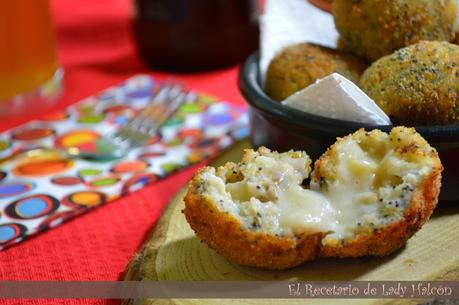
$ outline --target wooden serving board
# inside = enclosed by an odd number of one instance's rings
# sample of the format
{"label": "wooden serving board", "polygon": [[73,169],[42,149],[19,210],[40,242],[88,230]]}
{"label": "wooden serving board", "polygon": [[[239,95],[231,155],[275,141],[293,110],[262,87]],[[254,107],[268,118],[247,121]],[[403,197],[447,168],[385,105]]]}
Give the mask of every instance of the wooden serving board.
{"label": "wooden serving board", "polygon": [[[173,199],[148,239],[127,267],[124,280],[183,280],[187,281],[214,280],[294,280],[314,281],[371,280],[459,280],[459,206],[438,207],[428,223],[407,243],[406,247],[394,254],[383,258],[337,259],[320,259],[286,271],[269,271],[245,267],[230,262],[210,249],[195,236],[181,211],[185,207],[182,200],[187,188],[183,188]],[[203,300],[182,299],[158,300],[125,300],[123,304],[159,304],[163,305],[182,304],[186,305],[265,304],[304,304],[313,302],[315,304],[331,304],[337,302],[332,300],[260,300],[256,299],[240,300],[219,300],[215,299]],[[214,162],[219,165],[227,161],[239,161],[242,154],[242,149],[248,146],[248,142],[241,142]],[[419,303],[419,300],[339,300],[340,304],[399,304]]]}

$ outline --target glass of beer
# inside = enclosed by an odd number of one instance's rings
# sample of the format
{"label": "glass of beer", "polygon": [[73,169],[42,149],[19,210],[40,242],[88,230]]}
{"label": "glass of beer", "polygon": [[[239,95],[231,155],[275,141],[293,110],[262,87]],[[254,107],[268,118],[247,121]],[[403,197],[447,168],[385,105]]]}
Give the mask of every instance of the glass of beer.
{"label": "glass of beer", "polygon": [[8,1],[0,1],[0,116],[11,115],[36,110],[51,104],[56,100],[61,91],[62,72],[58,64],[55,38],[52,23],[50,9],[48,0],[18,0]]}

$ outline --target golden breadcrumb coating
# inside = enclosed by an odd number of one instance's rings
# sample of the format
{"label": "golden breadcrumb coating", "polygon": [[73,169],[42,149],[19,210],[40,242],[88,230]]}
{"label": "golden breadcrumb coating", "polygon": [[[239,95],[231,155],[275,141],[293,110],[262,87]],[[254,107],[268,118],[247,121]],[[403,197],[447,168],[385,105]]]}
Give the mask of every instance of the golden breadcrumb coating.
{"label": "golden breadcrumb coating", "polygon": [[[362,214],[355,219],[355,235],[349,238],[338,240],[333,234],[328,236],[324,239],[319,255],[330,257],[357,257],[367,255],[383,256],[389,254],[403,246],[406,242],[429,218],[437,203],[441,184],[441,173],[443,169],[437,152],[413,128],[395,127],[389,134],[376,130],[369,132],[360,130],[352,135],[339,139],[315,164],[311,179],[312,188],[319,189],[324,192],[337,182],[341,184],[343,179],[338,172],[339,164],[343,159],[343,147],[348,151],[350,147],[345,143],[350,141],[357,144],[372,160],[377,161],[378,165],[373,178],[370,182],[371,188],[377,195],[376,200],[378,207],[376,220],[366,215]],[[362,170],[358,164],[349,164],[356,178]],[[417,183],[413,183],[413,174],[423,172],[422,178]],[[399,175],[402,167],[407,167],[409,173],[404,176]],[[395,162],[403,162],[396,167]],[[357,179],[356,183],[363,183]]]}
{"label": "golden breadcrumb coating", "polygon": [[392,54],[382,58],[371,65],[363,74],[360,81],[360,86],[382,109],[395,123],[414,125],[427,125],[451,123],[459,121],[459,46],[446,42],[422,41],[414,45],[399,50]]}
{"label": "golden breadcrumb coating", "polygon": [[310,172],[311,161],[305,152],[276,153],[262,147],[256,151],[246,150],[240,163],[228,163],[220,168],[204,167],[193,177],[184,200],[185,204],[184,214],[191,227],[202,241],[221,255],[239,264],[270,269],[285,269],[319,257],[353,257],[371,255],[379,256],[388,254],[400,248],[429,218],[438,200],[442,167],[437,153],[414,129],[397,127],[389,134],[376,130],[369,132],[362,130],[338,140],[315,164],[309,189],[306,182]]}
{"label": "golden breadcrumb coating", "polygon": [[363,61],[349,53],[307,43],[293,45],[287,47],[277,54],[271,62],[268,68],[266,79],[266,91],[269,96],[276,100],[281,101],[296,92],[312,84],[317,80],[325,77],[333,73],[339,73],[357,84],[361,74],[368,65]]}
{"label": "golden breadcrumb coating", "polygon": [[333,12],[336,26],[347,49],[360,56],[372,61],[389,54],[401,48],[408,46],[421,40],[453,41],[455,36],[455,25],[457,13],[457,4],[455,0],[400,0],[396,1],[378,0],[335,0]]}

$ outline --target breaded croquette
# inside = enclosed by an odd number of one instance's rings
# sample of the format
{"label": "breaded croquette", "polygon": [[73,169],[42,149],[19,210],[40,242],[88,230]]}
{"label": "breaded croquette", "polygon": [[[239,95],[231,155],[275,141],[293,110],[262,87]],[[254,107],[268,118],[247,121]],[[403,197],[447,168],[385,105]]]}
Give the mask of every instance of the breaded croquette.
{"label": "breaded croquette", "polygon": [[364,73],[360,81],[360,86],[382,109],[396,123],[415,125],[430,125],[457,122],[459,118],[459,46],[446,42],[437,42],[423,41],[414,45],[401,49],[390,55],[382,58],[371,65]]}
{"label": "breaded croquette", "polygon": [[335,24],[347,50],[372,61],[389,54],[401,48],[408,46],[421,40],[453,41],[455,36],[455,25],[457,13],[457,5],[456,0],[366,0],[335,0],[333,13],[335,20]]}
{"label": "breaded croquette", "polygon": [[309,190],[304,184],[309,175],[311,161],[305,152],[291,151],[284,153],[273,152],[263,147],[255,151],[247,149],[240,163],[230,163],[218,168],[207,167],[200,170],[190,184],[185,199],[184,214],[191,227],[202,241],[221,255],[239,264],[270,269],[285,269],[319,257],[355,257],[371,255],[376,256],[386,255],[400,248],[429,218],[437,203],[439,193],[442,167],[437,153],[413,128],[396,127],[389,134],[376,130],[369,132],[362,130],[338,140],[316,163]]}
{"label": "breaded croquette", "polygon": [[304,43],[287,47],[277,54],[270,64],[268,68],[266,79],[266,90],[267,94],[276,100],[281,101],[296,92],[312,84],[317,80],[327,76],[333,73],[339,73],[357,84],[361,74],[367,66],[366,62],[362,61],[356,57],[348,53],[331,49],[313,44]]}

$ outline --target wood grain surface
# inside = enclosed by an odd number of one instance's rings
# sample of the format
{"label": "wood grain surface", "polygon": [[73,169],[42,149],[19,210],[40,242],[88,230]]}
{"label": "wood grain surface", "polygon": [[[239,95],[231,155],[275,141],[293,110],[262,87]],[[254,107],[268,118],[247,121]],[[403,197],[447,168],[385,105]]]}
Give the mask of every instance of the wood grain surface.
{"label": "wood grain surface", "polygon": [[[286,271],[268,271],[245,267],[230,262],[210,249],[197,238],[180,211],[184,208],[183,199],[185,187],[173,199],[148,239],[127,267],[124,280],[184,280],[188,281],[211,280],[290,280],[319,281],[366,280],[459,280],[459,206],[440,207],[436,209],[430,221],[411,239],[403,249],[389,256],[381,258],[337,259],[320,259]],[[211,299],[207,300],[179,299],[149,299],[145,300],[125,300],[123,304],[182,304],[186,305],[265,304],[279,304],[280,300],[255,299],[239,300],[223,300]],[[428,300],[383,300],[339,300],[339,304],[426,304]],[[227,161],[238,161],[242,153],[242,148],[247,147],[248,143],[244,142],[234,147],[213,163],[219,165]],[[280,302],[284,304],[336,304],[337,300],[295,300],[291,299]]]}

